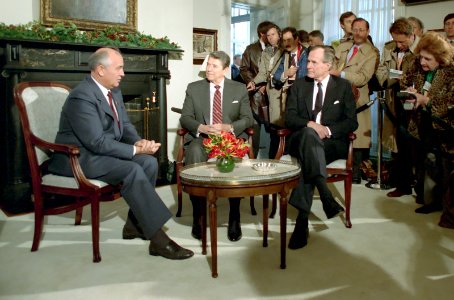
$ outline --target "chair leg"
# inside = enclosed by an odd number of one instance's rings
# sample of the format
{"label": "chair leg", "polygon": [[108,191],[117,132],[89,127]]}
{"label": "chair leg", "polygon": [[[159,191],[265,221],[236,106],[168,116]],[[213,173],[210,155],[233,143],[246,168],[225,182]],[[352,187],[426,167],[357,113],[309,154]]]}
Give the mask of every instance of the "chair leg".
{"label": "chair leg", "polygon": [[177,195],[178,203],[177,202],[178,207],[177,210],[176,217],[181,217],[182,209],[182,190],[181,181],[179,175],[180,170],[180,166],[177,164],[176,168],[177,178]]}
{"label": "chair leg", "polygon": [[272,197],[272,210],[270,214],[269,218],[274,218],[275,214],[276,214],[277,206],[277,194],[273,194]]}
{"label": "chair leg", "polygon": [[182,196],[181,185],[178,185],[177,189],[178,193],[178,206],[177,210],[176,217],[181,217],[182,209]]}
{"label": "chair leg", "polygon": [[100,225],[99,214],[99,198],[96,198],[92,200],[91,205],[91,213],[92,229],[92,233],[93,255],[93,263],[97,263],[101,261],[101,257],[99,247],[99,229]]}
{"label": "chair leg", "polygon": [[31,251],[33,252],[38,250],[41,238],[42,231],[43,227],[43,223],[44,217],[42,205],[36,203],[41,203],[41,200],[37,200],[35,197],[35,217],[34,234],[32,246]]}
{"label": "chair leg", "polygon": [[254,197],[252,195],[250,198],[250,202],[251,214],[253,215],[257,215],[257,213],[255,209],[254,201]]}
{"label": "chair leg", "polygon": [[345,198],[346,216],[346,226],[347,228],[351,228],[352,226],[350,218],[351,197],[352,183],[352,174],[349,174],[344,181]]}
{"label": "chair leg", "polygon": [[268,220],[269,200],[269,195],[267,194],[265,195],[263,195],[263,247],[267,247],[268,245]]}
{"label": "chair leg", "polygon": [[81,224],[83,209],[83,207],[80,207],[76,209],[75,224],[77,226]]}

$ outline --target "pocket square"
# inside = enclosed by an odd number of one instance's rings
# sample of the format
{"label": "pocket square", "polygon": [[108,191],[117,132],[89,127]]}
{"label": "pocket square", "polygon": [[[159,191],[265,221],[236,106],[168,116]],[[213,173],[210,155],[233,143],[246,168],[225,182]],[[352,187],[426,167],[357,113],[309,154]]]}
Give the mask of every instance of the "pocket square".
{"label": "pocket square", "polygon": [[231,102],[233,103],[238,103],[238,100],[234,100],[234,101]]}
{"label": "pocket square", "polygon": [[335,106],[337,104],[341,102],[338,100],[337,99],[334,103]]}

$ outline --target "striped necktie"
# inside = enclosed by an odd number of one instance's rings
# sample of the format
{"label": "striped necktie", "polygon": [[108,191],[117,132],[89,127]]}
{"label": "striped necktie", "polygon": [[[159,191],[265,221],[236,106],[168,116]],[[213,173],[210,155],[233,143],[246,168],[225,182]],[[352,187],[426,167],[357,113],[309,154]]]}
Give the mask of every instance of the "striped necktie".
{"label": "striped necktie", "polygon": [[216,90],[214,94],[213,107],[213,120],[212,124],[222,124],[222,111],[221,98],[220,87],[221,86],[217,85],[215,87]]}

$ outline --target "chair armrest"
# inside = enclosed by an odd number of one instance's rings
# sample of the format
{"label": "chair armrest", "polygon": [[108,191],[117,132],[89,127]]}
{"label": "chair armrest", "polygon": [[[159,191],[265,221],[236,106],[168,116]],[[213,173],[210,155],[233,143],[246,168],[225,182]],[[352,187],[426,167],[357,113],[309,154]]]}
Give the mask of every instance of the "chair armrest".
{"label": "chair armrest", "polygon": [[171,107],[171,111],[181,114],[182,113],[182,109],[180,108],[175,107]]}
{"label": "chair armrest", "polygon": [[292,131],[286,128],[281,128],[283,129],[272,129],[279,138],[279,144],[275,157],[275,159],[279,159],[283,156],[285,148],[285,143],[286,143],[285,139],[291,132]]}
{"label": "chair armrest", "polygon": [[78,184],[80,189],[93,191],[99,189],[99,187],[90,183],[84,174],[78,160],[78,156],[80,153],[79,147],[75,145],[67,144],[63,144],[51,143],[43,140],[31,134],[31,143],[37,147],[65,154],[69,156],[70,163],[73,175],[76,180]]}
{"label": "chair armrest", "polygon": [[79,150],[78,146],[74,145],[64,144],[51,143],[43,140],[39,138],[34,135],[31,135],[31,140],[32,144],[38,147],[50,150],[57,152],[60,152],[69,155],[77,155],[79,154]]}
{"label": "chair armrest", "polygon": [[254,159],[255,158],[254,155],[253,146],[253,142],[252,138],[254,133],[254,129],[250,127],[248,128],[246,128],[245,131],[248,136],[248,140],[247,141],[249,145],[249,151],[248,155],[250,159]]}
{"label": "chair armrest", "polygon": [[177,134],[179,137],[179,148],[176,161],[177,164],[182,164],[184,159],[184,136],[190,131],[184,128],[180,128],[177,130]]}
{"label": "chair armrest", "polygon": [[356,138],[356,134],[355,134],[352,132],[350,132],[348,136],[349,142],[348,154],[346,164],[346,169],[348,170],[352,170],[353,162],[353,142]]}

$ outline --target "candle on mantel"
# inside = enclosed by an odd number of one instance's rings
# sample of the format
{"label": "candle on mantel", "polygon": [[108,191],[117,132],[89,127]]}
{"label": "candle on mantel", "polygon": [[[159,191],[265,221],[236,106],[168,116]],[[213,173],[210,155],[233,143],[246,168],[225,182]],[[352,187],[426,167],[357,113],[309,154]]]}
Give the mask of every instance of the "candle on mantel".
{"label": "candle on mantel", "polygon": [[152,103],[153,107],[156,107],[156,93],[154,90],[152,98]]}

